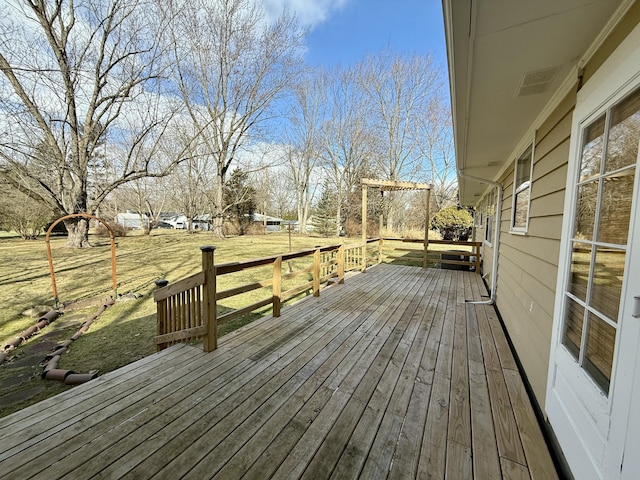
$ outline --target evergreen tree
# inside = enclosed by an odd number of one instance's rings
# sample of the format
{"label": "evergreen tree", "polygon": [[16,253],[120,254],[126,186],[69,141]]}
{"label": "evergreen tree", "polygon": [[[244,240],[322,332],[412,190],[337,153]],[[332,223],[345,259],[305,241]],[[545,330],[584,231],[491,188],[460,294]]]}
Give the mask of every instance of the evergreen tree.
{"label": "evergreen tree", "polygon": [[325,182],[322,193],[316,208],[316,213],[315,217],[316,221],[315,230],[321,235],[326,237],[337,234],[337,226],[336,219],[337,207],[334,192],[333,193]]}
{"label": "evergreen tree", "polygon": [[255,196],[256,198],[256,189],[248,184],[249,178],[248,174],[241,169],[237,168],[233,170],[229,180],[225,183],[223,197],[227,210],[228,217],[237,228],[239,236],[247,233],[248,229],[252,222],[256,207]]}

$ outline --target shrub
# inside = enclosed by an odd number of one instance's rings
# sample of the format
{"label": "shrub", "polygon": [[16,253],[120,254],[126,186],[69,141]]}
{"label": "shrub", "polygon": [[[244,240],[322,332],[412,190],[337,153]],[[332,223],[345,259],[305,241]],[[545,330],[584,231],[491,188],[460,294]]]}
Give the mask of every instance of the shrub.
{"label": "shrub", "polygon": [[473,217],[467,209],[454,206],[443,208],[438,212],[431,221],[431,228],[440,232],[444,240],[449,240],[456,241],[460,240],[464,241],[468,239],[471,234],[473,222]]}
{"label": "shrub", "polygon": [[[109,223],[114,236],[117,237],[126,237],[129,229],[117,223]],[[110,237],[109,231],[103,223],[99,223],[95,230],[95,234],[100,237]]]}

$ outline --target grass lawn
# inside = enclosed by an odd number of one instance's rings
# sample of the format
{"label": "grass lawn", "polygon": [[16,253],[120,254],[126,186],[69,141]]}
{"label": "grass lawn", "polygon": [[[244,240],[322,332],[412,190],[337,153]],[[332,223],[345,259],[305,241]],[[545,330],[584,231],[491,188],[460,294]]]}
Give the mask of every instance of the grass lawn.
{"label": "grass lawn", "polygon": [[[201,267],[200,245],[216,245],[216,264],[273,255],[289,251],[289,240],[286,234],[236,237],[222,240],[212,238],[207,232],[189,234],[183,231],[157,230],[147,237],[134,233],[117,240],[118,295],[135,294],[142,297],[119,302],[106,310],[91,327],[63,356],[59,367],[85,373],[95,370],[105,373],[155,352],[152,338],[156,333],[155,306],[152,296],[155,286],[154,281],[162,278],[173,282],[199,271]],[[0,237],[0,338],[3,346],[36,321],[21,314],[35,305],[52,305],[53,300],[44,239],[28,241],[3,233]],[[69,311],[40,333],[12,352],[14,358],[0,367],[0,417],[68,388],[58,382],[40,380],[41,362],[57,343],[69,339],[85,319],[96,311],[97,306],[81,310]],[[58,237],[51,240],[59,302],[107,297],[112,294],[111,285],[110,247],[108,239],[91,237],[94,248],[78,250],[64,248],[65,237]],[[302,236],[292,236],[292,250],[296,251],[314,246],[340,243],[339,239]],[[255,271],[224,280],[220,288],[250,281],[250,277],[265,273]],[[221,328],[222,335],[242,323],[242,319]],[[346,243],[357,243],[355,239]]]}

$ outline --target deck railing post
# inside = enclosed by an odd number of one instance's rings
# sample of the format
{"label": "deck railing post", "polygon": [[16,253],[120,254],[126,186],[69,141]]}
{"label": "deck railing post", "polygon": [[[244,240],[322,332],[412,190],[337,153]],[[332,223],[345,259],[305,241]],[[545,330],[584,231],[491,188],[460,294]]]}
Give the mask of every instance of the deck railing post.
{"label": "deck railing post", "polygon": [[480,274],[480,245],[476,243],[474,246],[475,262],[475,270],[477,274]]}
{"label": "deck railing post", "polygon": [[378,241],[378,264],[381,264],[383,260],[383,239],[381,236]]}
{"label": "deck railing post", "polygon": [[[166,324],[167,320],[167,299],[163,299],[157,302],[157,335],[162,335],[168,333]],[[164,279],[159,279],[155,281],[156,288],[162,288],[168,285],[168,281]],[[156,346],[157,352],[163,349],[165,345],[157,344]]]}
{"label": "deck railing post", "polygon": [[281,303],[282,281],[282,256],[278,256],[275,260],[273,266],[273,278],[272,293],[273,313],[273,317],[279,317],[281,313]]}
{"label": "deck railing post", "polygon": [[217,315],[216,286],[216,274],[214,260],[214,256],[215,246],[200,246],[202,253],[202,269],[204,274],[203,295],[203,311],[206,328],[206,332],[203,338],[203,351],[210,352],[217,348]]}
{"label": "deck railing post", "polygon": [[317,246],[313,256],[313,296],[318,298],[320,291],[320,248]]}
{"label": "deck railing post", "polygon": [[338,284],[344,284],[345,266],[345,248],[344,244],[341,244],[338,250],[338,264],[337,268],[338,270]]}

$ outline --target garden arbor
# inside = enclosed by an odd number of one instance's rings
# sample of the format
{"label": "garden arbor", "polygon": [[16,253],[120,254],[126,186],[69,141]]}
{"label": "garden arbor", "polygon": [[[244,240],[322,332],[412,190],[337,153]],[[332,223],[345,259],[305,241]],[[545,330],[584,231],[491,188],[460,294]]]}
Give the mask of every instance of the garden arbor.
{"label": "garden arbor", "polygon": [[426,254],[428,247],[429,216],[430,202],[430,197],[431,185],[423,183],[407,182],[379,180],[363,178],[361,181],[362,187],[362,242],[366,241],[367,235],[367,196],[368,188],[374,188],[380,190],[382,195],[386,191],[419,190],[426,190],[425,236],[424,237],[424,247],[425,255],[423,267],[426,267]]}

